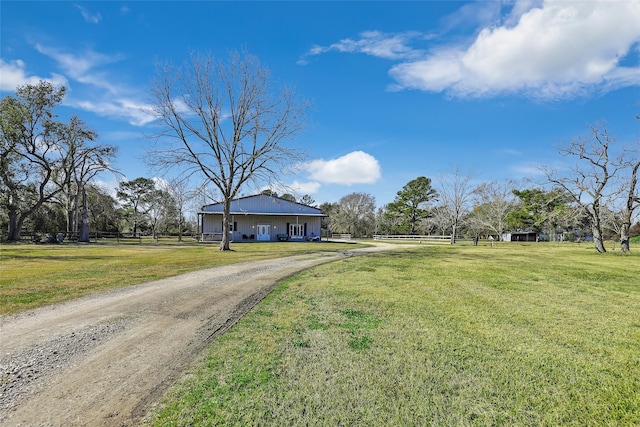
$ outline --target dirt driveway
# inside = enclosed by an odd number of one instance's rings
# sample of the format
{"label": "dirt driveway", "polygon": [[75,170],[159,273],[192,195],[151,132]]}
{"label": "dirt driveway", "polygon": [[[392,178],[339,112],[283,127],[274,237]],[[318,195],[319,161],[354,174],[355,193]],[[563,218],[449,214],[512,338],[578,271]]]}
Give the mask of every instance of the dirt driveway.
{"label": "dirt driveway", "polygon": [[138,424],[168,386],[175,382],[213,340],[235,323],[267,295],[276,283],[287,277],[314,266],[355,255],[388,249],[399,246],[378,245],[370,248],[332,254],[322,253],[239,264],[199,271],[96,295],[11,316],[0,317],[0,425],[23,426],[125,426]]}

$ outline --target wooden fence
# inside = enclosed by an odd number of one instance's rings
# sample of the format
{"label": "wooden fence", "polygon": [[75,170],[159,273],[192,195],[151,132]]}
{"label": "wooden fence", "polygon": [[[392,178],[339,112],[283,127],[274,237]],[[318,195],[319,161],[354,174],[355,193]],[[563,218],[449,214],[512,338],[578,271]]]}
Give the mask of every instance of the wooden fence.
{"label": "wooden fence", "polygon": [[331,236],[332,239],[343,240],[351,240],[352,236],[351,234],[343,234],[333,233]]}
{"label": "wooden fence", "polygon": [[[178,234],[170,235],[160,234],[155,236],[147,235],[138,235],[134,236],[130,233],[113,232],[91,231],[89,234],[89,242],[94,243],[104,242],[105,243],[115,243],[124,244],[128,243],[169,242],[178,241]],[[20,239],[22,242],[43,243],[61,243],[78,242],[78,233],[51,233],[23,231]],[[195,237],[188,233],[181,235],[184,242],[194,241]],[[58,234],[62,234],[62,242],[58,241]]]}
{"label": "wooden fence", "polygon": [[475,243],[473,238],[465,238],[461,236],[456,236],[453,240],[451,235],[373,235],[374,240],[406,241],[429,244],[452,244],[471,245]]}

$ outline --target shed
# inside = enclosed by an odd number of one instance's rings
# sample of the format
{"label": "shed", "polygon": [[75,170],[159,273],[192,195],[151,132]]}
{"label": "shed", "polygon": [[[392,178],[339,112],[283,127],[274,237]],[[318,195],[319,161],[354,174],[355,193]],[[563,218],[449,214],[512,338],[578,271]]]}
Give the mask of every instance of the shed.
{"label": "shed", "polygon": [[527,242],[534,242],[538,241],[538,234],[535,232],[515,232],[511,233],[504,233],[502,236],[502,241],[509,242],[514,242],[518,241]]}
{"label": "shed", "polygon": [[[321,236],[321,220],[325,216],[320,209],[270,195],[258,194],[232,200],[230,208],[230,241],[293,241],[316,240]],[[223,223],[223,203],[215,203],[203,206],[198,214],[200,235],[200,241],[220,241],[222,237]]]}

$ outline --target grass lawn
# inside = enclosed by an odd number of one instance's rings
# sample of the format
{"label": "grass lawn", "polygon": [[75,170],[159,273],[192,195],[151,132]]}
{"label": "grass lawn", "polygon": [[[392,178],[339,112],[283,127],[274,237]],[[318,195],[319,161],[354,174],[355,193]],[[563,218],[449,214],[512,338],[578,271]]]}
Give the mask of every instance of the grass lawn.
{"label": "grass lawn", "polygon": [[231,244],[232,251],[220,253],[218,244],[171,243],[166,239],[167,244],[155,244],[152,240],[139,245],[137,238],[134,244],[87,244],[38,245],[28,244],[0,245],[0,316],[105,290],[167,277],[195,270],[241,262],[294,255],[320,251],[336,251],[348,247],[353,249],[354,244],[328,243],[259,243]]}
{"label": "grass lawn", "polygon": [[640,425],[640,256],[616,253],[596,254],[591,245],[523,244],[498,244],[495,248],[438,246],[352,258],[314,268],[279,285],[259,306],[213,344],[203,362],[166,396],[149,423],[160,426],[238,425],[343,425],[356,426],[461,425],[573,425],[577,426]]}

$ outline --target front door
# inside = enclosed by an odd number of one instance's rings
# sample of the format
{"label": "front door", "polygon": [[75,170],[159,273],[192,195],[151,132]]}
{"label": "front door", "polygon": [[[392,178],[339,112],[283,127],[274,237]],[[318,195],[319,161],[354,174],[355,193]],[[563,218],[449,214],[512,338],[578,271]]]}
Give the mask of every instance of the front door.
{"label": "front door", "polygon": [[260,241],[269,241],[271,240],[270,233],[270,225],[258,225],[257,240]]}

